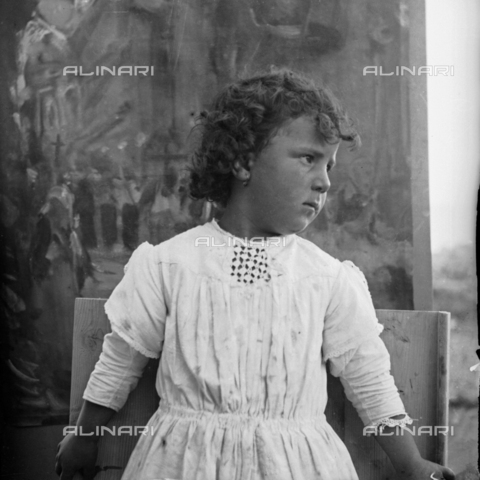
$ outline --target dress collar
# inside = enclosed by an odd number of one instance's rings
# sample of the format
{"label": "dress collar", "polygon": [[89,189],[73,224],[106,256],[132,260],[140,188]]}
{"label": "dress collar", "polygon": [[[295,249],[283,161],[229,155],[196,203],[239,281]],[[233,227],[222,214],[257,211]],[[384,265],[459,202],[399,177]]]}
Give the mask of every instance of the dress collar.
{"label": "dress collar", "polygon": [[212,217],[212,219],[208,224],[217,232],[221,234],[225,237],[229,238],[229,243],[232,246],[236,245],[259,246],[263,247],[272,246],[280,247],[289,245],[293,240],[296,235],[294,234],[290,234],[281,236],[261,237],[253,237],[250,239],[239,237],[234,235],[220,227],[216,219]]}

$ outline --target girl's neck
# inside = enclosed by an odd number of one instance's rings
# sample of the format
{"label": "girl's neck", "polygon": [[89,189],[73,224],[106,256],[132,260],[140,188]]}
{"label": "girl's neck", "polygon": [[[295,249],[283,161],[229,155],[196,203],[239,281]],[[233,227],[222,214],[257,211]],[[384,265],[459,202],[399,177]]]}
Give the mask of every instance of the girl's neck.
{"label": "girl's neck", "polygon": [[244,239],[276,237],[281,236],[275,232],[270,232],[266,229],[256,225],[254,220],[248,215],[243,212],[241,208],[234,208],[231,206],[227,206],[221,217],[217,222],[220,228],[234,236],[239,237]]}

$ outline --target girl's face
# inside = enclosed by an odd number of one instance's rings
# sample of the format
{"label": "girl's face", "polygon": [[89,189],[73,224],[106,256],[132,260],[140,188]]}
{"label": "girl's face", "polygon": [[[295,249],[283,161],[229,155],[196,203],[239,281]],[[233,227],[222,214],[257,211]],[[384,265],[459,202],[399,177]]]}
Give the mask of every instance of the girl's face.
{"label": "girl's face", "polygon": [[259,231],[258,236],[281,235],[301,232],[314,220],[324,206],[330,183],[328,173],[335,164],[335,159],[339,143],[331,145],[323,141],[313,120],[305,116],[285,122],[267,145],[252,162],[250,169],[250,180],[244,192],[247,197],[248,216]]}

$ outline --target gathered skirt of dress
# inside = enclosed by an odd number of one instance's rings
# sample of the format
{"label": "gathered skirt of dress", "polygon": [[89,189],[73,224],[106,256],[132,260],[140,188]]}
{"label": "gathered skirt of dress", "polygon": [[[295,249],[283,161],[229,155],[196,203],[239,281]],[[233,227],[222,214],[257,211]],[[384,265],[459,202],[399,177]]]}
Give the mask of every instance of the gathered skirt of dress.
{"label": "gathered skirt of dress", "polygon": [[[359,480],[346,447],[323,416],[309,419],[264,418],[232,413],[214,413],[198,411],[184,407],[174,407],[162,404],[149,421],[146,435],[141,436],[124,473],[122,480],[287,480]],[[182,472],[181,478],[177,472]]]}

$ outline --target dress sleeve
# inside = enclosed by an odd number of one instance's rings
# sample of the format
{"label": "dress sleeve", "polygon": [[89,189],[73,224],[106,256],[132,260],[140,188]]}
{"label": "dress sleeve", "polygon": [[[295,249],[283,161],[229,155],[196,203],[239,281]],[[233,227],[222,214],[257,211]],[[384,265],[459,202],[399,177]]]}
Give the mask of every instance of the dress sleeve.
{"label": "dress sleeve", "polygon": [[332,288],[332,295],[327,309],[323,334],[323,341],[322,352],[325,361],[356,348],[366,339],[376,337],[382,332],[383,326],[379,324],[365,278],[362,272],[351,261],[345,261],[340,266],[337,277]]}
{"label": "dress sleeve", "polygon": [[[402,427],[412,423],[412,419],[407,415],[390,371],[390,356],[383,341],[379,337],[384,325],[379,324],[364,274],[351,262],[347,261],[342,263],[338,276],[335,283],[325,322],[323,352],[325,360],[329,360],[329,368],[332,375],[339,377],[344,387],[347,398],[352,402],[365,426],[369,427],[366,435],[380,432],[385,425]],[[394,420],[393,416],[402,416]]]}
{"label": "dress sleeve", "polygon": [[159,358],[163,346],[165,323],[167,313],[165,280],[162,275],[166,271],[159,260],[156,247],[145,242],[135,250],[125,268],[125,275],[121,281],[114,290],[105,305],[105,310],[111,324],[112,329],[131,346],[146,357]]}
{"label": "dress sleeve", "polygon": [[112,409],[118,411],[122,408],[126,401],[130,392],[135,388],[149,359],[137,351],[115,332],[105,335],[100,356],[90,377],[83,395],[84,399],[92,402]]}
{"label": "dress sleeve", "polygon": [[[335,376],[339,376],[344,387],[346,396],[350,400],[357,411],[365,426],[370,427],[369,432],[375,434],[377,428],[382,429],[384,425],[395,426],[393,425],[404,426],[413,422],[406,412],[390,371],[391,367],[390,357],[383,341],[378,337],[374,337],[363,342],[355,349],[331,359],[330,364],[330,371]],[[392,417],[402,415],[403,419],[393,419]]]}

